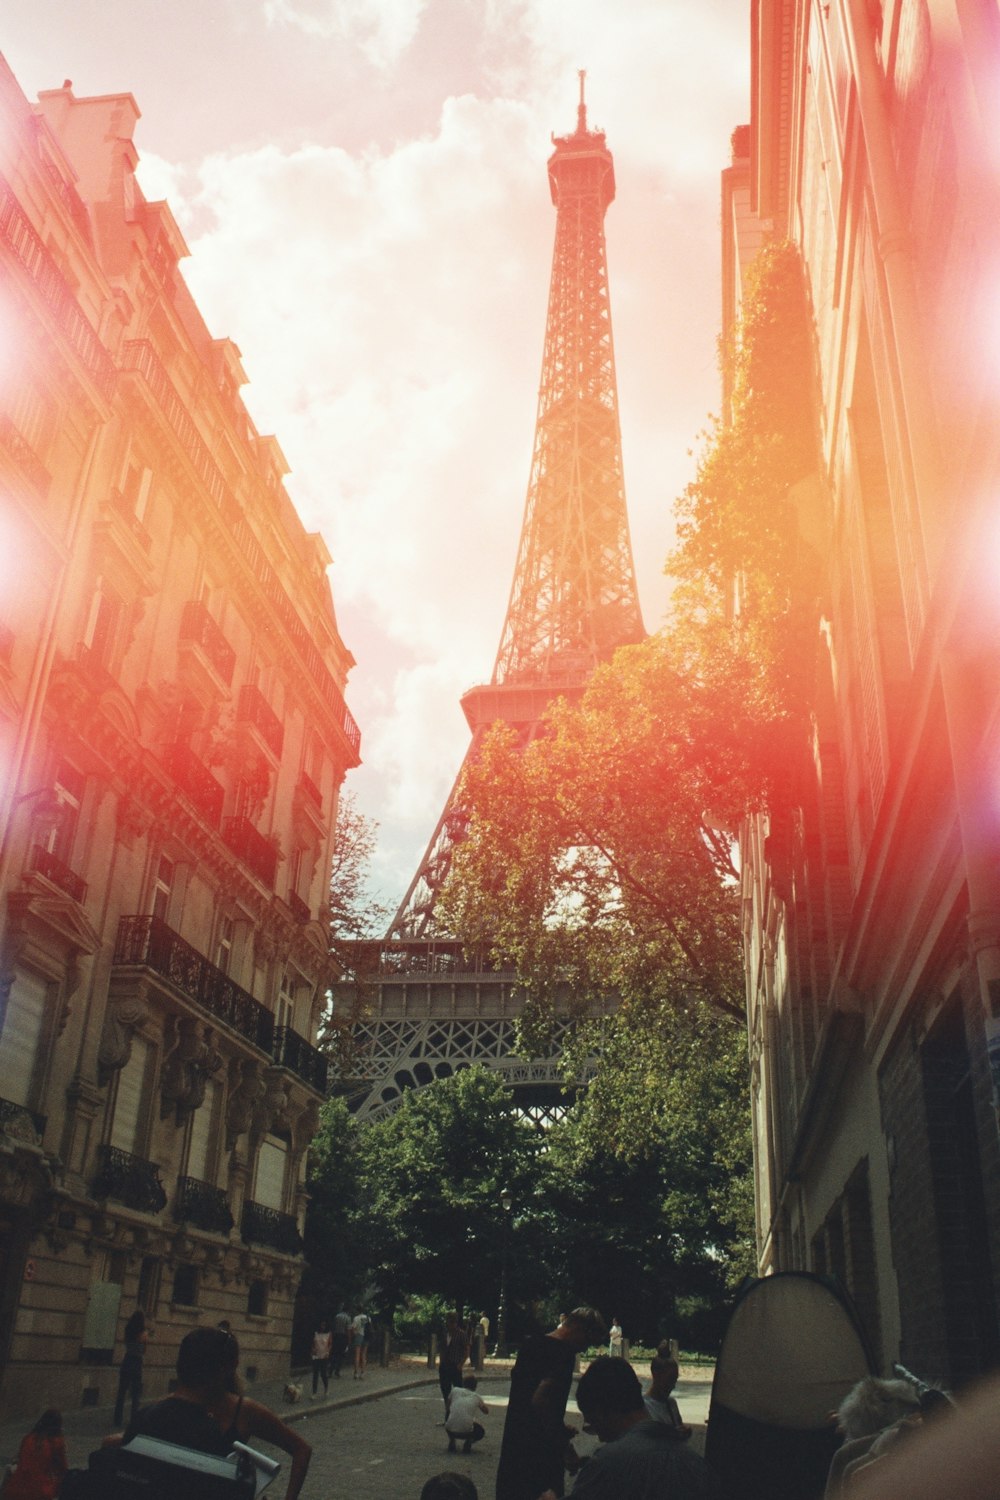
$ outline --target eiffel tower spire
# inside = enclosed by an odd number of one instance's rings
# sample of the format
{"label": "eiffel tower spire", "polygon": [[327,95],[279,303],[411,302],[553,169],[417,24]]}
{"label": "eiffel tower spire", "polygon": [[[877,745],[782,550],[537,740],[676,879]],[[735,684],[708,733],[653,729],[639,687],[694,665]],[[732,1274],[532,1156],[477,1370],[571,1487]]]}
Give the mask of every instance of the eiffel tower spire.
{"label": "eiffel tower spire", "polygon": [[[557,218],[534,445],[521,534],[508,607],[491,681],[466,693],[461,703],[474,736],[469,754],[490,725],[503,719],[526,740],[532,736],[549,701],[560,696],[578,697],[597,664],[608,659],[619,646],[641,640],[644,635],[634,571],[625,498],[603,217],[615,194],[614,162],[602,131],[588,130],[582,70],[576,131],[554,139],[547,175]],[[388,939],[421,939],[434,935],[433,907],[450,865],[458,813],[453,790],[423,859],[390,928]]]}

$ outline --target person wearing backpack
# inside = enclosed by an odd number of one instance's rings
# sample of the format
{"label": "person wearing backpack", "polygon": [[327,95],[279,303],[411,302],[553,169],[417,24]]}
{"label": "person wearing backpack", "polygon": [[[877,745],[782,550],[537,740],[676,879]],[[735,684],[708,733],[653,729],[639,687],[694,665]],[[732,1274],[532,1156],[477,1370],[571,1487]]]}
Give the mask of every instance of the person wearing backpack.
{"label": "person wearing backpack", "polygon": [[359,1380],[364,1378],[367,1361],[367,1348],[370,1335],[370,1319],[364,1311],[359,1310],[353,1319],[351,1325],[351,1343],[353,1352],[354,1374],[353,1379]]}

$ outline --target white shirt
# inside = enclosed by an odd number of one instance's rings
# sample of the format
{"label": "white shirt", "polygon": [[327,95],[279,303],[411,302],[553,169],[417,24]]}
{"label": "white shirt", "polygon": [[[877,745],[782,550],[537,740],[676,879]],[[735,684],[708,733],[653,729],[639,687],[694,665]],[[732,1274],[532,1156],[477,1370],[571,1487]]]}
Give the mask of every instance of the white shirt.
{"label": "white shirt", "polygon": [[456,1386],[450,1391],[448,1415],[445,1426],[449,1434],[462,1435],[471,1433],[476,1419],[476,1412],[487,1412],[487,1407],[476,1392],[464,1387]]}

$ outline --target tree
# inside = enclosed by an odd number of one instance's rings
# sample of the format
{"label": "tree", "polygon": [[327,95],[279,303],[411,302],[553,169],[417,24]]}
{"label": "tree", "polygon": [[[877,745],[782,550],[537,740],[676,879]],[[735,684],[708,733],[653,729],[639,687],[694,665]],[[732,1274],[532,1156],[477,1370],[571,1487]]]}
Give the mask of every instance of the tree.
{"label": "tree", "polygon": [[378,937],[388,922],[391,910],[371,888],[371,863],[377,841],[378,823],[359,811],[353,794],[347,793],[340,797],[334,836],[328,898],[328,927],[332,973],[337,980],[353,979],[353,1006],[335,1009],[328,1003],[320,1029],[320,1046],[334,1058],[342,1076],[350,1076],[354,1054],[353,1029],[372,993],[377,962]]}
{"label": "tree", "polygon": [[305,1255],[307,1267],[302,1286],[303,1293],[328,1312],[357,1298],[366,1288],[369,1272],[364,1218],[358,1128],[342,1098],[326,1100],[321,1109],[319,1130],[310,1147],[307,1184],[310,1196],[305,1225]]}
{"label": "tree", "polygon": [[575,1040],[565,1049],[564,1068],[574,1075],[586,1056],[597,1060],[596,1076],[567,1141],[553,1135],[552,1162],[567,1151],[576,1163],[570,1196],[585,1194],[590,1171],[601,1192],[657,1194],[655,1162],[669,1161],[667,1189],[658,1192],[660,1262],[691,1280],[720,1285],[747,1269],[751,1218],[745,1046],[734,1026],[744,1016],[739,879],[732,842],[745,817],[763,808],[786,807],[803,746],[816,614],[816,556],[803,541],[801,514],[817,455],[811,328],[799,255],[789,243],[766,246],[747,285],[742,319],[725,349],[729,418],[711,429],[693,481],[678,504],[678,545],[667,565],[678,581],[671,618],[663,630],[596,671],[579,703],[557,702],[546,713],[541,734],[524,748],[502,727],[493,730],[464,774],[460,795],[466,826],[441,903],[445,922],[471,947],[487,948],[498,963],[513,964],[527,999],[521,1045],[530,1054],[544,1047],[556,1009],[577,1016]]}
{"label": "tree", "polygon": [[395,1112],[364,1127],[359,1136],[360,1181],[364,1194],[369,1256],[383,1306],[396,1308],[408,1295],[441,1293],[457,1308],[476,1309],[495,1301],[500,1276],[501,1194],[506,1187],[521,1201],[531,1195],[539,1143],[537,1132],[515,1112],[511,1094],[495,1074],[477,1065],[405,1095]]}

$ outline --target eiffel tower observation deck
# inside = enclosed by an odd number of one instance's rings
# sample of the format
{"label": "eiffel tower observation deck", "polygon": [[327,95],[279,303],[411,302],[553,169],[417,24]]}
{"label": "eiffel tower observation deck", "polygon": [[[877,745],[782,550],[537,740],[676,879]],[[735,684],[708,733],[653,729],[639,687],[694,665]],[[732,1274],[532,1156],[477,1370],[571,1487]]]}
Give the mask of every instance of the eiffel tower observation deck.
{"label": "eiffel tower observation deck", "polygon": [[[467,756],[475,756],[480,739],[498,719],[514,729],[525,744],[535,735],[547,705],[557,697],[579,698],[595,667],[621,646],[644,638],[635,578],[625,498],[604,227],[605,212],[615,196],[614,165],[602,131],[588,129],[582,71],[576,130],[554,140],[548,174],[556,227],[533,455],[512,587],[492,677],[463,695],[462,706],[473,735]],[[348,1091],[359,1116],[370,1117],[394,1108],[404,1093],[477,1061],[501,1072],[525,1112],[545,1116],[562,1098],[557,1068],[558,1027],[550,1057],[528,1060],[512,1054],[514,1022],[521,1007],[513,973],[470,961],[435,919],[436,900],[449,871],[462,813],[456,802],[460,771],[429,845],[379,949],[374,1003],[354,1035],[365,1076]]]}

